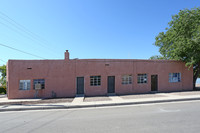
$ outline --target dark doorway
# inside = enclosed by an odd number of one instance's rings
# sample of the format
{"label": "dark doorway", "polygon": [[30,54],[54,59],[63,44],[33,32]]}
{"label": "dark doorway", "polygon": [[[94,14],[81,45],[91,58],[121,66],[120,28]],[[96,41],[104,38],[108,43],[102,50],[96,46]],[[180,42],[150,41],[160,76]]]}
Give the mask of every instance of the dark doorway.
{"label": "dark doorway", "polygon": [[84,94],[84,77],[77,77],[77,94]]}
{"label": "dark doorway", "polygon": [[158,76],[156,75],[151,75],[151,91],[158,91]]}
{"label": "dark doorway", "polygon": [[108,76],[108,93],[115,93],[115,76]]}

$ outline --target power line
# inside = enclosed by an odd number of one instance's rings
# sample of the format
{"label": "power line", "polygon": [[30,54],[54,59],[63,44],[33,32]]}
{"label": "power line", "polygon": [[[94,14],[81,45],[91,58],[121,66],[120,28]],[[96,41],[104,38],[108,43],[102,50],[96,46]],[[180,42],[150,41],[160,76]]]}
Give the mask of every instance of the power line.
{"label": "power line", "polygon": [[[34,41],[36,41],[36,40],[39,41],[37,40],[38,38],[38,36],[36,35],[32,32],[27,29],[23,26],[19,24],[15,21],[3,13],[1,11],[0,14],[4,15],[3,16],[8,18],[10,20],[8,20],[0,16],[0,18],[2,18],[2,19],[10,24],[20,31],[22,31],[26,33],[26,36],[24,37],[30,37],[28,38]],[[20,33],[14,29],[5,24],[1,22],[1,24],[2,24],[8,28],[11,28],[9,29],[13,30],[18,33],[24,36],[24,35]],[[41,46],[45,46],[43,45],[41,44]],[[32,39],[36,39],[34,40]],[[41,43],[40,41],[39,43]],[[37,38],[36,37],[37,36]]]}
{"label": "power line", "polygon": [[[8,18],[7,19],[0,17],[11,24],[16,26],[18,29],[22,30],[27,33],[31,36],[37,37],[37,39],[39,39],[43,41],[45,40],[43,39],[37,35],[26,28],[22,25],[17,22],[4,13],[0,11],[0,15],[1,13],[4,17]],[[10,21],[6,20],[9,19]],[[10,22],[11,20],[13,22]]]}
{"label": "power line", "polygon": [[[23,34],[17,30],[11,27],[8,27],[10,26],[1,22],[0,23],[1,24],[8,28],[12,30],[25,37],[37,43],[37,41],[31,38],[31,37],[24,34]],[[45,46],[41,45],[42,46],[44,47]],[[47,47],[45,47],[45,48],[46,48]],[[54,51],[53,50],[53,52],[54,52]]]}
{"label": "power line", "polygon": [[22,53],[33,56],[36,56],[34,57],[45,59],[45,58],[32,54],[18,49],[5,45],[0,43],[1,46],[6,47],[10,49],[15,50]]}
{"label": "power line", "polygon": [[4,18],[0,16],[0,18],[1,18],[5,21],[9,23],[13,26],[20,31],[23,31],[26,35],[26,36],[23,34],[22,34],[16,30],[1,22],[0,23],[7,27],[7,28],[11,28],[9,29],[13,30],[21,35],[30,39],[33,41],[37,42],[37,44],[38,44],[50,50],[51,50],[51,51],[54,55],[55,51],[53,49],[49,48],[49,44],[48,41],[45,40],[36,34],[32,32],[26,28],[22,25],[18,23],[14,20],[4,13],[0,11],[0,14],[4,16]]}
{"label": "power line", "polygon": [[12,30],[25,37],[28,37],[26,38],[33,40],[31,41],[36,41],[34,40],[28,36],[26,36],[15,29],[11,27],[8,27],[10,26],[1,22],[0,23],[1,24],[8,28]]}
{"label": "power line", "polygon": [[1,59],[0,60],[5,63],[7,62]]}

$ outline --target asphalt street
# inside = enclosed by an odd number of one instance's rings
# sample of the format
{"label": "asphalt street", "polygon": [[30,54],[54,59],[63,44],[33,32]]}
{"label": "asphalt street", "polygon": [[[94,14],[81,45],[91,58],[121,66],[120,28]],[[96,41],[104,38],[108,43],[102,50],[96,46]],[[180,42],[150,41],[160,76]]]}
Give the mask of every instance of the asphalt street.
{"label": "asphalt street", "polygon": [[196,133],[200,132],[200,101],[192,101],[188,102],[184,102],[168,103],[158,104],[138,105],[132,106],[110,107],[101,108],[79,109],[57,110],[36,111],[8,112],[4,112],[0,113],[0,121],[1,125],[0,132],[3,133],[48,133],[101,133],[164,133]]}

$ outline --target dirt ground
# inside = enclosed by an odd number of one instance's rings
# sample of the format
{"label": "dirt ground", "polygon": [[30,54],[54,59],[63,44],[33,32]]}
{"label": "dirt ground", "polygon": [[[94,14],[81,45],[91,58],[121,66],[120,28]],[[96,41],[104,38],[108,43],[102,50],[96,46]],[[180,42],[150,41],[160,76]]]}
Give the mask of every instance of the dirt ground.
{"label": "dirt ground", "polygon": [[110,98],[105,96],[100,96],[102,97],[98,96],[100,97],[86,97],[84,98],[84,102],[88,102],[101,101],[110,101],[111,99]]}
{"label": "dirt ground", "polygon": [[62,103],[67,102],[68,103],[73,101],[73,98],[57,98],[55,99],[44,99],[36,101],[27,101],[13,102],[4,103],[0,103],[0,105],[6,105],[4,104],[11,105],[23,105],[38,104],[53,103]]}

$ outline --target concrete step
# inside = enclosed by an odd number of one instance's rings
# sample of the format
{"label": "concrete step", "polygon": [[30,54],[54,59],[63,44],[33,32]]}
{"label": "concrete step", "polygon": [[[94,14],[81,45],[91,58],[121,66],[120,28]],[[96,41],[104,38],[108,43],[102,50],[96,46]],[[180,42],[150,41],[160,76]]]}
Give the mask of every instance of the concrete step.
{"label": "concrete step", "polygon": [[74,105],[80,104],[83,103],[84,99],[84,96],[76,96],[73,100],[71,104]]}
{"label": "concrete step", "polygon": [[111,101],[121,102],[119,101],[123,101],[125,100],[120,97],[115,95],[111,96],[107,96],[111,99],[113,100]]}

